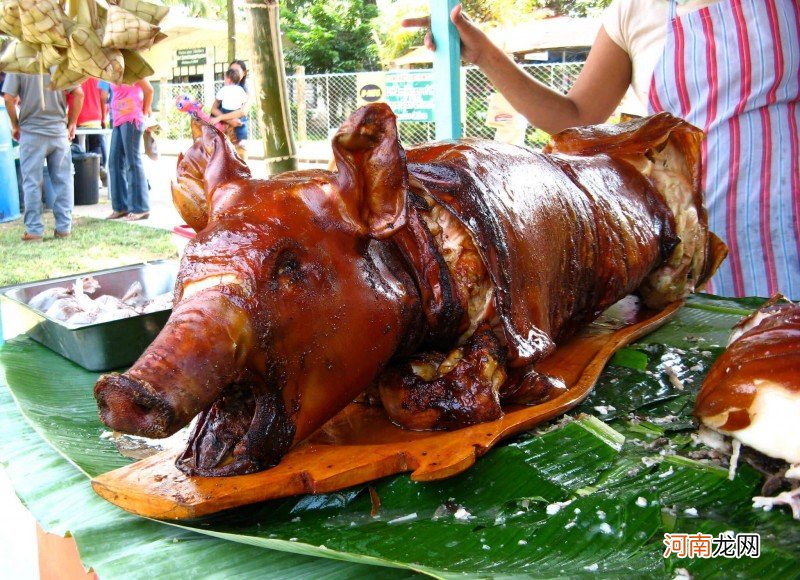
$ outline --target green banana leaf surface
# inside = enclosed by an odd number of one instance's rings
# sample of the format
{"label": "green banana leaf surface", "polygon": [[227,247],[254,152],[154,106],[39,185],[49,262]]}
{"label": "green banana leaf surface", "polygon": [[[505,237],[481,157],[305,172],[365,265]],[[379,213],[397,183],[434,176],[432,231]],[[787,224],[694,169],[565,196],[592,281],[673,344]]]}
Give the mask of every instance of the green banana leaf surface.
{"label": "green banana leaf surface", "polygon": [[[480,577],[638,577],[671,578],[684,571],[696,577],[796,577],[800,568],[800,526],[786,510],[754,510],[750,497],[760,494],[762,475],[742,464],[731,482],[727,468],[703,458],[705,448],[692,437],[695,431],[691,416],[694,398],[708,368],[722,351],[732,325],[762,302],[758,299],[734,300],[695,295],[670,323],[616,354],[586,402],[565,417],[516,438],[490,451],[465,473],[441,482],[416,483],[402,474],[330,494],[299,497],[253,505],[177,525],[134,517],[94,495],[88,478],[127,464],[100,424],[91,390],[97,377],[22,335],[0,346],[0,418],[0,457],[21,499],[46,530],[75,536],[83,563],[104,578],[224,576],[313,577],[408,576],[416,572],[443,578]],[[664,533],[719,534],[726,532],[761,534],[759,558],[664,558]]]}

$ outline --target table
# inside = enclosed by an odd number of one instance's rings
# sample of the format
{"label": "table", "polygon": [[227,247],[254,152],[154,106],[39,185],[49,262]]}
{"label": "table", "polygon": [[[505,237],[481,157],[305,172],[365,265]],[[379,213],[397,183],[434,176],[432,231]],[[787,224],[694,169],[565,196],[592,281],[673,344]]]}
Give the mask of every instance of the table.
{"label": "table", "polygon": [[[512,570],[547,573],[555,565],[599,566],[612,575],[671,577],[679,566],[700,577],[716,573],[735,576],[761,569],[790,577],[798,570],[800,529],[785,513],[753,511],[748,500],[759,485],[759,475],[743,467],[731,483],[725,469],[706,467],[691,459],[661,456],[657,448],[640,448],[634,439],[653,440],[656,435],[688,446],[690,426],[674,425],[670,416],[687,417],[684,408],[709,362],[718,355],[732,324],[759,302],[693,297],[675,320],[642,341],[600,384],[582,410],[610,423],[605,428],[594,419],[595,435],[581,427],[582,419],[491,452],[460,479],[434,484],[413,484],[403,475],[375,483],[386,516],[370,517],[370,495],[341,493],[312,500],[327,508],[314,508],[312,501],[295,500],[290,504],[261,504],[208,521],[186,522],[181,527],[134,518],[101,500],[90,491],[87,478],[63,457],[91,473],[116,461],[100,440],[89,436],[96,413],[90,393],[91,377],[28,339],[13,339],[0,349],[0,383],[14,386],[19,408],[6,388],[0,386],[0,459],[7,463],[12,483],[46,530],[73,530],[84,562],[93,565],[102,579],[116,577],[135,569],[140,576],[180,574],[193,561],[196,573],[224,568],[228,575],[296,575],[302,570],[335,575],[407,575],[409,571],[395,571],[308,557],[368,555],[375,564],[394,562],[414,568],[429,566],[434,573],[450,560],[456,571],[472,568],[477,575]],[[727,529],[762,533],[762,559],[700,559],[665,563],[659,538],[666,520],[672,522],[668,531],[716,534]],[[620,453],[645,472],[647,489],[631,488],[623,506],[595,480]],[[659,363],[647,374],[635,368],[637,356],[680,367],[681,390],[669,379]],[[436,504],[453,496],[471,514],[463,522],[445,514],[432,519]],[[544,512],[544,507],[560,507],[554,488],[563,483],[584,490],[569,508]],[[589,538],[603,559],[581,561],[581,551],[569,548]],[[625,427],[614,422],[615,413],[624,424],[630,408],[643,409],[649,422]],[[594,527],[567,526],[576,506],[583,506],[583,516],[594,518]],[[221,540],[214,534],[247,532],[255,546]],[[619,556],[641,531],[641,557]],[[626,490],[638,476],[623,469],[616,485]],[[546,526],[549,542],[538,547],[537,526]],[[630,525],[620,538],[602,529],[621,530],[620,522]],[[264,548],[301,549],[308,555],[290,554]],[[560,462],[573,468],[567,474],[551,469]],[[504,547],[497,541],[509,532],[514,539]],[[662,458],[649,467],[638,456]],[[672,513],[672,519],[662,520],[662,507]],[[405,512],[391,511],[397,501]],[[550,552],[562,559],[553,564]],[[570,534],[570,543],[559,534]]]}
{"label": "table", "polygon": [[104,137],[110,136],[112,133],[112,129],[100,128],[76,128],[75,134],[78,139],[78,144],[80,145],[81,149],[85,150],[85,139],[87,135],[100,135]]}

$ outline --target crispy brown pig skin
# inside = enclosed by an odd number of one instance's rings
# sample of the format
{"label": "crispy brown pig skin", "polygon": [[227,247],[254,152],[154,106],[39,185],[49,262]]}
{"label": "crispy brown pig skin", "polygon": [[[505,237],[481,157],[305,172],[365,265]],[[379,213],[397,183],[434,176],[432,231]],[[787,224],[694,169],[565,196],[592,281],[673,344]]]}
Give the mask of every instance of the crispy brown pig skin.
{"label": "crispy brown pig skin", "polygon": [[800,305],[774,300],[743,322],[756,323],[734,340],[712,366],[696,399],[694,414],[703,421],[725,432],[733,432],[749,427],[755,411],[752,407],[760,389],[776,389],[784,392],[787,400],[800,398]]}
{"label": "crispy brown pig skin", "polygon": [[494,282],[495,298],[509,350],[509,364],[516,367],[530,364],[552,352],[556,342],[598,316],[605,308],[636,289],[655,266],[661,263],[677,243],[672,215],[663,199],[651,183],[629,164],[606,156],[574,157],[540,154],[518,147],[483,141],[469,141],[419,147],[408,151],[409,171],[435,198],[452,211],[471,233]]}

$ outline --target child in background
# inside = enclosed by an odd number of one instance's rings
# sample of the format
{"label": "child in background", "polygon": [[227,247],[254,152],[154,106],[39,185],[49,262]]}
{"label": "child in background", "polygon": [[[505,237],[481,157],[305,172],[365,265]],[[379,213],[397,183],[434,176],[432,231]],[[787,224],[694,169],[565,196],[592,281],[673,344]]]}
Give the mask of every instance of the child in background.
{"label": "child in background", "polygon": [[243,108],[247,100],[247,92],[239,85],[240,73],[231,67],[224,74],[224,86],[217,92],[215,106],[212,110],[212,123],[222,122],[229,126],[226,133],[234,144],[247,139],[247,128],[241,117],[237,119],[226,117],[227,114],[237,112]]}

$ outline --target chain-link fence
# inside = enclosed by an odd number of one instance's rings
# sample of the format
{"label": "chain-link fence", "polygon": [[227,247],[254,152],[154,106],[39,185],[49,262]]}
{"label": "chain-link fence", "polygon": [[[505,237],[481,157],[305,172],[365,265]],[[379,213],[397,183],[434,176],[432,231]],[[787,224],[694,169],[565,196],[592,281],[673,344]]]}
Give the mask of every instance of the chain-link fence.
{"label": "chain-link fence", "polygon": [[[178,109],[175,104],[179,96],[186,95],[204,105],[204,109],[208,112],[217,92],[222,85],[222,81],[216,81],[213,87],[213,94],[206,96],[206,88],[205,83],[180,83],[174,84],[170,83],[162,84],[160,90],[161,109],[160,116],[160,121],[162,125],[162,139],[186,139],[191,138],[190,124],[186,113]],[[253,139],[261,139],[261,129],[259,123],[251,122],[249,126],[249,136]],[[249,118],[254,120],[258,118],[256,103],[252,99],[250,105]]]}
{"label": "chain-link fence", "polygon": [[[303,141],[328,141],[331,135],[357,107],[357,73],[334,73],[334,74],[291,76],[287,78],[287,85],[294,137]],[[495,128],[486,125],[486,119],[490,97],[494,91],[486,76],[477,67],[466,67],[461,70],[465,81],[465,101],[462,134],[467,137],[494,138]],[[213,101],[214,95],[206,96],[203,83],[163,84],[161,98],[166,105],[161,112],[165,139],[190,138],[189,122],[185,115],[173,105],[177,97],[185,93],[208,105]],[[550,87],[564,93],[572,86],[584,63],[558,63],[554,64],[530,64],[523,67],[531,76]],[[435,123],[428,121],[401,121],[399,125],[400,141],[406,145],[413,145],[433,140],[435,135]],[[542,146],[549,136],[542,131],[528,125],[525,136],[525,143],[536,148]],[[261,135],[255,103],[251,101],[250,120],[250,138],[259,140]],[[220,88],[218,82],[213,90]]]}

